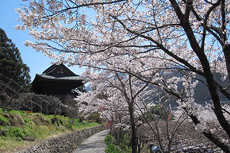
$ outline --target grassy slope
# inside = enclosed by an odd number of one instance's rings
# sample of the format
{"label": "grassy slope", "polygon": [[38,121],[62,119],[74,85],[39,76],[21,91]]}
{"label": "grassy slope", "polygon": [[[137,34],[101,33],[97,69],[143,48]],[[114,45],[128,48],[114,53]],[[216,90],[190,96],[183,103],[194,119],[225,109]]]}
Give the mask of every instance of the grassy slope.
{"label": "grassy slope", "polygon": [[4,111],[0,108],[0,153],[17,151],[24,148],[29,145],[35,144],[50,137],[56,136],[63,133],[72,131],[84,128],[101,125],[94,122],[88,122],[86,121],[80,122],[79,119],[72,119],[59,115],[56,116],[52,115],[46,115],[39,113],[33,113],[22,111],[14,111],[16,110],[8,111]]}

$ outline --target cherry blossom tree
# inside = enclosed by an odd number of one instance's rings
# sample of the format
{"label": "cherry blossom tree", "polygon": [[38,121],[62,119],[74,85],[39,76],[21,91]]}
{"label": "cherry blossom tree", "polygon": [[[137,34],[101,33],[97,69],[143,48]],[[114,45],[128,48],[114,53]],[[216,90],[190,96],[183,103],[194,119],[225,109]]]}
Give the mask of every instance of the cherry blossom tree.
{"label": "cherry blossom tree", "polygon": [[[139,119],[142,113],[147,112],[144,105],[143,98],[148,94],[152,94],[153,90],[146,92],[147,87],[149,83],[145,83],[137,79],[129,74],[124,74],[116,72],[110,71],[105,71],[103,72],[89,75],[89,73],[85,76],[88,76],[88,81],[91,82],[91,86],[96,89],[87,93],[80,93],[80,96],[75,99],[80,103],[81,107],[80,108],[87,114],[95,111],[99,111],[100,115],[108,121],[111,125],[111,129],[118,128],[131,129],[132,135],[131,143],[133,152],[137,152],[138,141],[137,134],[137,127],[140,121]],[[87,106],[85,106],[85,102],[88,102]],[[95,76],[91,79],[89,76]]]}
{"label": "cherry blossom tree", "polygon": [[[28,29],[33,37],[38,40],[35,42],[27,41],[25,44],[36,49],[60,62],[64,62],[72,65],[89,66],[92,71],[96,71],[99,75],[102,71],[97,69],[109,70],[125,74],[140,81],[157,86],[175,97],[180,107],[184,109],[190,117],[198,130],[219,147],[226,152],[230,152],[229,142],[230,134],[230,123],[228,118],[229,112],[224,109],[220,99],[220,92],[229,100],[230,96],[228,85],[224,86],[214,78],[215,74],[222,74],[222,80],[228,79],[230,82],[230,46],[229,37],[230,31],[229,27],[230,13],[230,4],[228,0],[168,0],[164,1],[156,0],[96,0],[92,1],[84,0],[34,0],[28,2],[28,6],[17,10],[20,15],[21,25],[16,26],[17,29],[23,30]],[[197,83],[196,75],[203,77],[210,93],[212,102],[212,109],[216,117],[216,120],[227,136],[228,140],[224,141],[212,132],[202,119],[198,116],[199,107],[194,100],[194,89]],[[173,72],[182,73],[183,75],[179,77],[173,77],[167,78],[166,75]],[[180,83],[184,86],[182,91],[177,87]],[[102,76],[92,75],[95,79]]]}
{"label": "cherry blossom tree", "polygon": [[[75,100],[79,103],[80,107],[80,111],[84,113],[87,116],[95,112],[99,112],[101,116],[106,120],[112,133],[116,135],[117,131],[122,132],[116,136],[119,138],[122,137],[123,131],[122,129],[130,129],[132,134],[131,145],[132,143],[132,152],[140,152],[141,148],[140,146],[141,140],[137,133],[138,130],[141,125],[146,124],[149,126],[154,135],[157,139],[157,142],[162,150],[168,151],[172,147],[172,143],[175,139],[175,134],[180,126],[184,119],[180,117],[180,120],[176,120],[176,124],[172,130],[167,129],[167,138],[162,138],[163,133],[159,129],[159,125],[160,117],[158,118],[153,114],[146,118],[146,114],[152,111],[152,106],[156,105],[156,101],[152,101],[153,95],[160,94],[154,89],[150,88],[148,82],[144,82],[129,74],[125,73],[120,73],[106,70],[100,73],[97,72],[94,74],[87,72],[86,78],[87,76],[87,81],[91,83],[93,90],[86,93],[84,92],[79,92],[80,94]],[[160,105],[170,105],[166,97],[164,96],[159,99]],[[167,128],[169,125],[168,123],[170,119],[168,119],[170,113],[168,108],[166,113],[164,111],[164,116],[166,123]],[[149,119],[154,122],[154,126],[147,120]],[[169,142],[168,145],[164,144],[162,140]]]}

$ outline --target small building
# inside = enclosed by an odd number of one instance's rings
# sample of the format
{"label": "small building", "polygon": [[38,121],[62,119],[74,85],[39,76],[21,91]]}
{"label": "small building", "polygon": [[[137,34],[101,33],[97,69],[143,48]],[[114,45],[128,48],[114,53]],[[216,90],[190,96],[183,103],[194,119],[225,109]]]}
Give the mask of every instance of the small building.
{"label": "small building", "polygon": [[32,91],[33,91],[38,94],[49,95],[60,95],[73,94],[75,88],[83,87],[83,79],[78,75],[77,75],[67,68],[64,64],[59,64],[61,65],[53,65],[48,68],[41,74],[36,74],[35,78],[32,83]]}
{"label": "small building", "polygon": [[[37,95],[32,98],[35,103],[31,104],[32,111],[37,112],[42,112],[48,114],[57,114],[57,113],[71,117],[76,117],[78,110],[78,106],[76,102],[74,99],[77,95],[75,91],[76,88],[81,89],[79,90],[83,89],[83,79],[78,75],[77,75],[67,68],[64,64],[59,64],[61,65],[53,65],[48,68],[41,74],[36,74],[35,78],[32,83],[32,87],[31,90]],[[54,98],[52,101],[52,97]],[[59,100],[56,99],[58,98]]]}

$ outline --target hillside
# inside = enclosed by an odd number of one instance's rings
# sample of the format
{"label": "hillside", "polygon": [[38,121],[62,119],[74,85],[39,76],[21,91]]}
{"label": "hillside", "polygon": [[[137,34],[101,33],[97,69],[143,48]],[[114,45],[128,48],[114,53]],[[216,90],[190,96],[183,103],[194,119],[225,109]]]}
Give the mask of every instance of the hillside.
{"label": "hillside", "polygon": [[17,151],[33,144],[35,144],[50,137],[52,137],[68,132],[84,128],[101,125],[99,123],[84,121],[77,119],[73,119],[59,115],[46,115],[39,113],[34,113],[23,111],[17,111],[13,110],[9,111],[6,111],[0,108],[0,153],[8,152],[12,152]]}

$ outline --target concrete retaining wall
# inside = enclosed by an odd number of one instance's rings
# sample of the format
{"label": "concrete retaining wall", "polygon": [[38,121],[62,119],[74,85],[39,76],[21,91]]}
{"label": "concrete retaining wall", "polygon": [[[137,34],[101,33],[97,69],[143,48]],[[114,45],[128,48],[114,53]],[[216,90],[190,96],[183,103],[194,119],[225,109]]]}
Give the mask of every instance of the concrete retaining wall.
{"label": "concrete retaining wall", "polygon": [[49,139],[37,145],[31,147],[25,150],[18,152],[19,153],[70,153],[84,140],[92,135],[105,129],[104,126],[97,126],[99,127],[94,127],[81,130],[61,135],[57,137]]}

